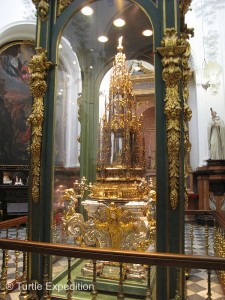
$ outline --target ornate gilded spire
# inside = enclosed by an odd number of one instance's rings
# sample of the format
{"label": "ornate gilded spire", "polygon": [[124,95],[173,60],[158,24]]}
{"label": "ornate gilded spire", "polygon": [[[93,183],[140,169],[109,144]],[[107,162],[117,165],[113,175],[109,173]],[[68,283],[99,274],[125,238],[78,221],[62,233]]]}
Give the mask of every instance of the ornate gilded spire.
{"label": "ornate gilded spire", "polygon": [[138,200],[144,197],[137,190],[137,182],[141,182],[145,172],[145,161],[143,127],[143,122],[142,117],[138,120],[136,109],[136,102],[134,97],[132,84],[126,63],[126,56],[123,52],[122,37],[118,38],[118,51],[115,57],[109,87],[109,103],[99,126],[99,143],[97,169],[97,182],[93,185],[91,198],[104,199]]}

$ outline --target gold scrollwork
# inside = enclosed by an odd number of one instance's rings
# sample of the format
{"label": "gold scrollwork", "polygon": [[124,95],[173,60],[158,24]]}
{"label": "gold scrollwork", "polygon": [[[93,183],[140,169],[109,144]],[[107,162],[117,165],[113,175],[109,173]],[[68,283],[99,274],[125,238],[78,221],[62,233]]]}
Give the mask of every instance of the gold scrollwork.
{"label": "gold scrollwork", "polygon": [[185,23],[185,16],[188,11],[189,9],[190,11],[190,7],[192,0],[180,0],[179,2],[180,18],[180,22],[181,32],[185,32],[191,34],[193,37],[193,33],[194,29],[192,28],[187,28],[187,25]]}
{"label": "gold scrollwork", "polygon": [[57,12],[57,16],[60,16],[62,12],[66,7],[70,5],[73,0],[58,0]]}
{"label": "gold scrollwork", "polygon": [[182,14],[185,15],[188,11],[191,4],[192,0],[180,0],[179,3],[179,7]]}
{"label": "gold scrollwork", "polygon": [[[184,118],[183,122],[184,134],[184,165],[185,171],[184,173],[186,178],[188,175],[188,160],[191,149],[191,144],[189,140],[189,136],[188,123],[192,117],[192,113],[190,108],[188,104],[189,94],[188,84],[192,76],[192,71],[191,71],[188,63],[190,56],[190,43],[188,42],[189,36],[187,33],[182,33],[181,36],[181,44],[185,46],[185,50],[182,56],[182,91],[184,103]],[[185,202],[187,205],[188,201],[188,197],[186,187],[186,181],[185,184]]]}
{"label": "gold scrollwork", "polygon": [[182,71],[180,66],[181,60],[181,54],[185,51],[185,46],[181,44],[180,40],[176,31],[174,28],[169,28],[165,30],[163,39],[161,42],[162,47],[159,47],[157,50],[162,56],[163,71],[162,75],[164,82],[165,80],[166,88],[165,105],[164,112],[166,116],[167,120],[167,146],[169,170],[169,185],[170,201],[172,209],[176,209],[178,202],[179,175],[180,159],[179,153],[180,151],[180,118],[182,109],[179,94],[179,85],[182,75]]}
{"label": "gold scrollwork", "polygon": [[46,20],[49,9],[49,5],[48,0],[32,0],[33,3],[36,7],[38,14],[43,22],[44,21]]}
{"label": "gold scrollwork", "polygon": [[[182,92],[184,103],[184,117],[183,121],[184,135],[184,173],[185,179],[188,175],[188,166],[189,166],[188,162],[189,156],[191,149],[191,144],[189,140],[188,122],[190,121],[192,114],[191,110],[188,104],[189,93],[188,84],[192,76],[192,73],[189,66],[189,61],[191,49],[190,48],[190,44],[188,40],[189,39],[189,35],[194,36],[194,28],[187,28],[187,25],[185,23],[185,16],[188,11],[191,4],[192,0],[180,0],[179,6],[181,18],[181,32],[182,30],[181,39],[181,44],[185,46],[185,50],[182,55]],[[185,206],[188,202],[188,197],[186,185],[186,180],[185,183]]]}
{"label": "gold scrollwork", "polygon": [[45,79],[46,75],[46,70],[53,64],[49,61],[47,61],[46,50],[42,48],[36,48],[36,54],[32,58],[29,64],[29,71],[31,75],[30,80],[30,87],[33,98],[34,98],[33,103],[32,111],[27,121],[32,125],[32,142],[29,148],[31,155],[32,184],[32,198],[35,204],[39,199],[39,194],[40,160],[41,153],[42,135],[42,126],[44,114],[44,108],[43,99],[46,92],[47,86]]}

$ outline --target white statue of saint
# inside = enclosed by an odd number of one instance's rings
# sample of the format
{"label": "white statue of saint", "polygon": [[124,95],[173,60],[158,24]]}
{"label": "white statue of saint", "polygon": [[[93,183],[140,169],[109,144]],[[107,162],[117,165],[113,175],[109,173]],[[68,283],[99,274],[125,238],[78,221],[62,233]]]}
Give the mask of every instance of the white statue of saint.
{"label": "white statue of saint", "polygon": [[224,123],[217,114],[212,108],[210,108],[211,112],[212,120],[209,122],[208,127],[208,140],[210,155],[210,159],[215,160],[225,160],[225,125]]}

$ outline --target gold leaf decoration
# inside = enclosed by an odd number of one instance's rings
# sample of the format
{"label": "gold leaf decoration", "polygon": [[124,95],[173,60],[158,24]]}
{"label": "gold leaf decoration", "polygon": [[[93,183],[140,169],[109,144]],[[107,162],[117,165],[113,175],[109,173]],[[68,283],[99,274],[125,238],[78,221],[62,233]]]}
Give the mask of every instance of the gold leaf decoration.
{"label": "gold leaf decoration", "polygon": [[[181,44],[185,46],[185,50],[182,55],[182,92],[184,103],[184,118],[183,122],[184,134],[184,173],[185,179],[188,175],[189,161],[189,156],[191,149],[191,144],[189,140],[189,136],[188,123],[190,121],[192,114],[191,110],[188,104],[189,93],[188,84],[192,76],[192,73],[189,67],[189,60],[191,51],[189,41],[189,35],[194,36],[194,28],[187,28],[187,25],[185,23],[185,16],[189,9],[191,4],[192,0],[180,0],[179,5],[180,14],[181,18],[180,22],[181,26]],[[184,197],[186,206],[188,203],[188,195],[187,191],[186,182],[185,180],[185,195]]]}
{"label": "gold leaf decoration", "polygon": [[182,76],[182,71],[180,66],[181,60],[181,54],[185,51],[185,46],[181,44],[176,31],[174,28],[169,28],[165,30],[163,39],[161,42],[162,47],[159,47],[157,50],[162,56],[163,71],[162,76],[165,82],[166,86],[166,91],[164,112],[166,116],[167,128],[167,151],[168,155],[169,185],[169,190],[170,202],[172,209],[176,209],[178,204],[179,188],[180,154],[180,118],[182,109],[179,94],[179,86],[180,80]]}
{"label": "gold leaf decoration", "polygon": [[63,10],[72,3],[73,0],[58,0],[57,12],[57,16],[60,16]]}
{"label": "gold leaf decoration", "polygon": [[[192,71],[191,71],[188,63],[190,56],[190,45],[188,41],[189,37],[188,33],[183,33],[181,36],[181,44],[185,46],[185,51],[182,56],[182,68],[183,66],[182,75],[182,89],[184,104],[184,118],[183,122],[184,134],[184,169],[185,167],[184,173],[185,179],[188,175],[189,157],[189,156],[191,149],[191,144],[189,140],[189,136],[188,123],[192,117],[192,113],[190,108],[188,104],[189,95],[189,91],[188,86],[189,82],[192,77]],[[186,180],[185,183],[185,203],[187,206],[188,200],[188,198],[186,186]]]}
{"label": "gold leaf decoration", "polygon": [[183,16],[187,13],[191,4],[192,0],[180,0],[179,3],[180,12],[181,12]]}
{"label": "gold leaf decoration", "polygon": [[29,64],[29,71],[31,75],[30,80],[30,88],[33,98],[34,98],[33,103],[32,111],[27,121],[32,125],[32,142],[29,148],[31,154],[31,158],[32,190],[32,198],[35,204],[39,199],[39,186],[40,176],[41,156],[42,134],[42,126],[44,115],[44,106],[43,99],[46,92],[47,86],[45,79],[46,77],[46,71],[52,63],[49,61],[47,61],[46,50],[42,48],[36,48],[36,54],[32,58]]}
{"label": "gold leaf decoration", "polygon": [[43,22],[44,21],[46,20],[49,9],[49,5],[48,0],[32,0],[33,3],[36,7],[38,14]]}
{"label": "gold leaf decoration", "polygon": [[180,24],[181,32],[183,32],[191,34],[193,36],[194,29],[192,28],[187,28],[187,25],[185,23],[185,17],[186,13],[190,10],[190,7],[192,0],[180,0],[179,2],[180,18]]}

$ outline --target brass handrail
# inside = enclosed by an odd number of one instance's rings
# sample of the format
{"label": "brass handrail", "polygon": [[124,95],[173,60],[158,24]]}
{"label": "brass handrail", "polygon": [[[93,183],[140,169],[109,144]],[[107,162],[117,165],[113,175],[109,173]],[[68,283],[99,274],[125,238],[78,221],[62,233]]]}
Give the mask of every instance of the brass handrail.
{"label": "brass handrail", "polygon": [[0,248],[5,249],[16,250],[34,253],[45,254],[67,257],[81,258],[86,259],[111,261],[116,262],[133,263],[150,265],[167,266],[173,267],[194,268],[217,270],[225,270],[225,258],[219,257],[204,256],[167,253],[137,252],[135,251],[107,249],[85,247],[81,247],[65,244],[61,244],[29,241],[9,239],[2,238],[0,241]]}

